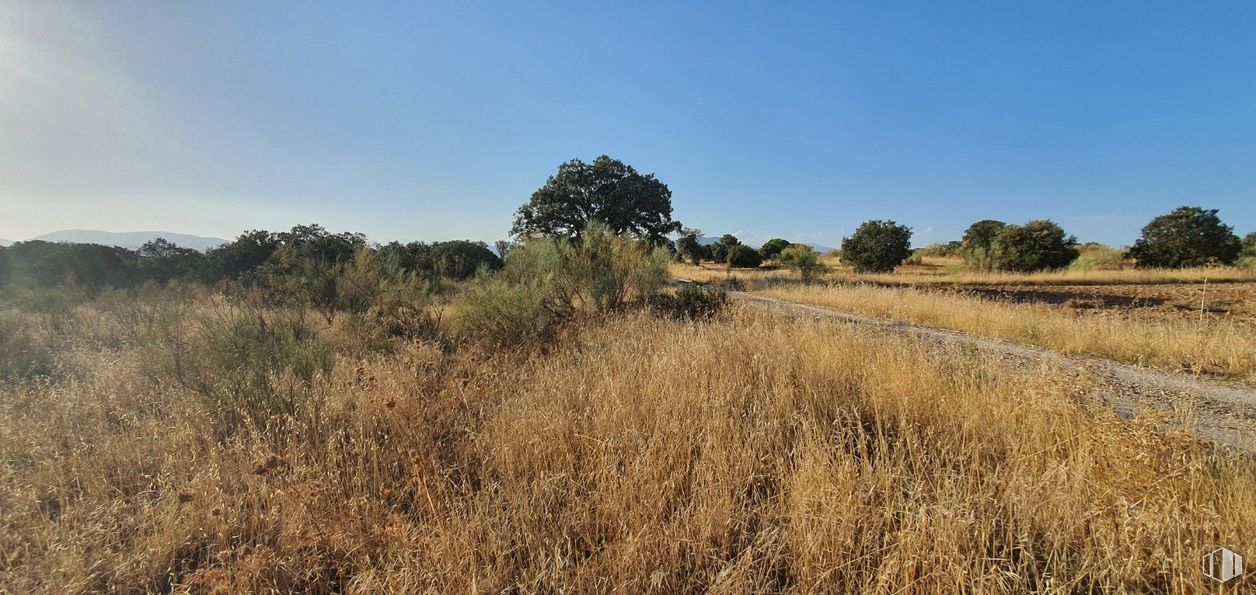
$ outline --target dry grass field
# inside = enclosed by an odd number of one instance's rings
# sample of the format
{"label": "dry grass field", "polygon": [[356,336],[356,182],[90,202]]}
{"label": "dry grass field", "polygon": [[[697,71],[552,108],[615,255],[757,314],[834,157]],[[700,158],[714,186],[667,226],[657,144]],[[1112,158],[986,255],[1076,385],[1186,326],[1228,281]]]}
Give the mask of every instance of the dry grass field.
{"label": "dry grass field", "polygon": [[[759,294],[856,313],[945,328],[993,338],[1046,347],[1067,354],[1094,356],[1177,371],[1256,382],[1256,285],[1247,269],[1209,269],[1177,271],[1109,271],[1089,273],[1105,280],[1078,284],[1070,272],[1044,273],[1029,276],[979,275],[935,275],[927,284],[920,273],[857,275],[838,270],[813,285],[803,285],[788,270],[719,270],[714,268],[673,265],[673,276],[739,287]],[[1212,275],[1210,281],[1187,282],[1196,274]]]}
{"label": "dry grass field", "polygon": [[[1016,369],[962,350],[930,351],[916,343],[831,322],[796,321],[736,307],[708,322],[682,322],[641,312],[583,318],[546,349],[487,349],[383,339],[369,321],[339,314],[329,322],[291,310],[249,306],[199,290],[167,290],[136,295],[109,295],[59,311],[8,304],[0,312],[5,366],[48,373],[0,385],[0,591],[591,592],[864,592],[869,593],[1200,592],[1199,555],[1215,544],[1256,552],[1256,462],[1212,449],[1184,433],[1157,430],[1150,416],[1129,422],[1078,403],[1088,381],[1052,368]],[[263,402],[286,413],[251,423],[248,412]],[[225,394],[247,395],[232,412],[213,399]]]}

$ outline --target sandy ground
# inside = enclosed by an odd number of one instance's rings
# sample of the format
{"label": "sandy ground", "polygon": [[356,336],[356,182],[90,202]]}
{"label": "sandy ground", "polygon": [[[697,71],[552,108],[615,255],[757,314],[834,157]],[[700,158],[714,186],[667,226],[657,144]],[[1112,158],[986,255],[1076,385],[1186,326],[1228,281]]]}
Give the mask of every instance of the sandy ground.
{"label": "sandy ground", "polygon": [[1088,404],[1108,406],[1127,418],[1155,411],[1173,427],[1185,428],[1205,440],[1221,446],[1235,448],[1256,454],[1256,389],[1237,384],[1147,368],[1096,358],[1070,357],[1036,347],[969,335],[965,333],[861,315],[742,292],[730,291],[730,296],[743,302],[776,309],[803,316],[836,319],[893,333],[910,335],[941,346],[956,345],[977,349],[1022,367],[1034,367],[1046,364],[1085,377],[1093,388],[1086,397]]}

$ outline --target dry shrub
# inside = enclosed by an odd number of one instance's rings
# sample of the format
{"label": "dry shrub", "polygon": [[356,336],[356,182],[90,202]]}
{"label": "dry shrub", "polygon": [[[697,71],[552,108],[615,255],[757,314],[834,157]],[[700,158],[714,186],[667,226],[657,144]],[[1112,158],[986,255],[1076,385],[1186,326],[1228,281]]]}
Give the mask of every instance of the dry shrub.
{"label": "dry shrub", "polygon": [[54,338],[40,325],[42,318],[36,314],[7,309],[0,312],[0,380],[27,380],[50,375],[54,373],[56,361],[55,356]]}
{"label": "dry shrub", "polygon": [[191,344],[175,357],[173,372],[180,385],[188,387],[203,395],[220,421],[219,431],[229,435],[246,422],[262,429],[275,419],[292,415],[303,401],[311,397],[316,376],[331,374],[335,355],[303,310],[269,310],[258,308],[225,308],[200,317]]}

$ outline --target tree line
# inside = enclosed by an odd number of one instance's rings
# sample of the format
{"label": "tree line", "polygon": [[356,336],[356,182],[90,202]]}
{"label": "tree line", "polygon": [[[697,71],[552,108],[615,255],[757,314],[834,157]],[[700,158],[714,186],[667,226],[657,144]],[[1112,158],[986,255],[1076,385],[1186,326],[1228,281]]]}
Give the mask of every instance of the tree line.
{"label": "tree line", "polygon": [[[672,217],[671,189],[652,174],[642,174],[621,161],[602,154],[589,164],[577,159],[566,162],[516,212],[512,232],[515,242],[498,241],[495,251],[483,242],[460,240],[431,243],[416,242],[370,245],[361,233],[331,233],[317,224],[299,225],[286,232],[247,231],[228,243],[203,253],[156,238],[135,250],[109,246],[28,241],[0,249],[0,286],[48,287],[68,282],[94,289],[182,279],[210,283],[226,280],[283,294],[334,295],[337,277],[368,259],[372,268],[396,279],[405,276],[430,282],[468,279],[481,270],[497,270],[514,244],[542,236],[576,242],[591,225],[642,244],[645,249],[666,248],[676,257],[696,263],[709,259],[733,267],[758,267],[765,261],[779,261],[809,280],[825,270],[818,254],[808,246],[774,238],[755,250],[728,233],[711,245],[702,245],[700,229],[685,228]],[[1256,232],[1241,239],[1217,217],[1217,210],[1185,206],[1151,220],[1125,255],[1141,267],[1182,267],[1256,261]],[[1049,219],[1017,224],[985,219],[970,225],[959,242],[950,246],[974,269],[1027,272],[1063,268],[1079,257],[1078,241]],[[890,219],[866,221],[840,243],[841,262],[859,272],[890,272],[911,256],[911,229]]]}
{"label": "tree line", "polygon": [[67,283],[95,290],[106,287],[125,288],[149,282],[188,281],[210,283],[233,281],[249,287],[276,287],[314,283],[317,278],[330,278],[350,266],[355,258],[372,258],[383,269],[433,280],[445,279],[458,280],[468,279],[480,269],[498,269],[503,260],[483,242],[460,240],[430,243],[418,242],[369,245],[363,233],[333,233],[316,224],[296,226],[285,232],[258,230],[244,232],[233,240],[204,252],[182,247],[159,237],[134,250],[114,246],[36,241],[19,242],[0,250],[0,284],[6,286],[51,287]]}

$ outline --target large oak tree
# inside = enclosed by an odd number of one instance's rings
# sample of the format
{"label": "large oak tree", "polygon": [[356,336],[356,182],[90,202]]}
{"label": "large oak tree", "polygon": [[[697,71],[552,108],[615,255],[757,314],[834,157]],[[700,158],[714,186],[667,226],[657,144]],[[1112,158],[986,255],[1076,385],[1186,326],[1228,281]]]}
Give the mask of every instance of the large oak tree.
{"label": "large oak tree", "polygon": [[671,191],[652,174],[643,175],[621,161],[602,155],[589,164],[576,158],[559,166],[557,174],[549,178],[544,186],[533,193],[529,202],[518,208],[511,233],[519,237],[538,235],[576,238],[593,221],[601,221],[617,234],[631,233],[656,245],[668,244],[667,235],[681,229],[681,224],[672,219]]}

